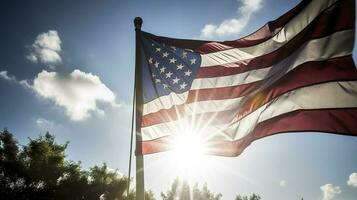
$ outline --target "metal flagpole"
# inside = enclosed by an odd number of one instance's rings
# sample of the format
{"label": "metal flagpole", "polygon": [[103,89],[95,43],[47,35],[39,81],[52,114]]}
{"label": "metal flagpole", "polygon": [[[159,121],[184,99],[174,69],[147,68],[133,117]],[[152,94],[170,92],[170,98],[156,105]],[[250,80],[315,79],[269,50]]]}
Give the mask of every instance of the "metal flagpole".
{"label": "metal flagpole", "polygon": [[[142,147],[137,145],[140,140],[141,142],[141,119],[143,103],[142,94],[142,72],[141,68],[142,62],[141,57],[141,28],[143,21],[141,17],[135,17],[134,21],[136,36],[136,48],[135,71],[135,86],[136,84],[135,93],[135,100],[136,114],[135,112],[136,120],[135,118],[136,126],[136,149],[140,148]],[[144,175],[144,168],[143,155],[136,155],[136,200],[145,200]]]}

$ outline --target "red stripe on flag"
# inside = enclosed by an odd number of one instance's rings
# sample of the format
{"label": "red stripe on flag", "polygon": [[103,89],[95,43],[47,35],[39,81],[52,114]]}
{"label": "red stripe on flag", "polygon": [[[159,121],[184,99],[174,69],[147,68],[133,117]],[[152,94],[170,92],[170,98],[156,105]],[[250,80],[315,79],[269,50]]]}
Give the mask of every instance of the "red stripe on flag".
{"label": "red stripe on flag", "polygon": [[357,136],[357,127],[355,124],[357,120],[357,108],[352,108],[350,109],[337,109],[315,110],[301,110],[288,113],[268,120],[257,125],[253,132],[249,134],[244,138],[233,142],[223,142],[216,144],[211,144],[213,148],[211,150],[210,154],[229,156],[237,156],[242,153],[244,149],[256,140],[264,137],[286,132],[323,132],[347,135]]}
{"label": "red stripe on flag", "polygon": [[283,26],[294,17],[312,1],[307,0],[303,0],[299,4],[289,11],[277,19],[269,22],[253,33],[237,40],[220,42],[211,42],[204,44],[197,49],[196,50],[201,53],[208,53],[215,52],[232,48],[238,48],[252,46],[258,44],[267,40],[274,36],[277,32]]}
{"label": "red stripe on flag", "polygon": [[[263,105],[275,98],[288,91],[298,88],[304,87],[315,84],[319,83],[335,81],[346,81],[357,80],[357,72],[351,55],[346,57],[338,58],[327,61],[317,62],[312,62],[306,63],[301,67],[296,68],[292,72],[284,76],[280,79],[274,82],[274,85],[267,88],[262,91],[255,94],[248,99],[242,104],[239,113],[236,118],[238,120],[253,112]],[[264,81],[269,81],[269,79],[265,79]]]}
{"label": "red stripe on flag", "polygon": [[[237,156],[242,153],[244,149],[254,141],[261,138],[279,133],[290,132],[324,132],[337,134],[357,136],[357,126],[355,125],[357,120],[357,108],[352,108],[350,109],[336,109],[314,110],[300,110],[287,113],[263,122],[256,126],[254,130],[244,138],[230,142],[221,142],[207,141],[208,150],[207,154],[225,156]],[[173,136],[168,136],[152,140],[139,142],[140,147],[142,145],[142,149],[138,148],[136,154],[151,154],[172,149],[171,145],[174,139]]]}
{"label": "red stripe on flag", "polygon": [[[309,85],[332,81],[338,81],[357,80],[357,73],[351,56],[348,56],[324,61],[309,62],[301,65],[282,77],[271,86],[252,96],[249,96],[245,90],[256,91],[266,82],[272,81],[268,78],[258,82],[237,86],[221,88],[203,89],[190,91],[187,102],[214,100],[218,100],[236,98],[248,95],[244,101],[245,103],[238,106],[239,108],[232,108],[238,113],[238,109],[242,110],[237,114],[237,119],[240,119],[276,97],[289,91]],[[146,127],[166,122],[178,120],[186,115],[184,108],[185,104],[181,105],[178,105],[168,109],[163,109],[157,112],[144,115],[142,119],[142,127]],[[223,123],[232,119],[232,111],[221,111],[218,112],[199,114],[191,116],[200,119],[208,120],[217,115],[221,119],[213,121]],[[250,89],[248,86],[252,85]]]}
{"label": "red stripe on flag", "polygon": [[276,63],[280,61],[290,55],[298,48],[303,44],[307,42],[312,39],[315,39],[325,37],[335,32],[343,30],[352,29],[355,27],[354,18],[354,13],[353,8],[349,6],[348,1],[340,1],[334,5],[334,6],[327,10],[321,15],[314,20],[311,24],[302,31],[285,45],[278,49],[270,53],[257,57],[250,59],[242,60],[232,63],[221,65],[208,67],[204,67],[200,68],[196,77],[199,78],[218,77],[242,73],[251,70],[259,69],[271,66]]}

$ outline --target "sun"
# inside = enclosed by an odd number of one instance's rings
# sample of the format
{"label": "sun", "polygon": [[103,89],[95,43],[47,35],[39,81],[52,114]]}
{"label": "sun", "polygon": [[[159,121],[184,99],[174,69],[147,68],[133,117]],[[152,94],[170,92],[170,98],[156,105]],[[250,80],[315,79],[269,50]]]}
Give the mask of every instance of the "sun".
{"label": "sun", "polygon": [[185,165],[189,165],[195,163],[199,158],[201,156],[205,153],[204,145],[202,139],[197,135],[190,132],[184,134],[176,136],[173,143],[173,152],[175,156],[181,163]]}
{"label": "sun", "polygon": [[[160,175],[160,177],[167,178],[169,177],[187,181],[189,184],[204,183],[209,179],[215,176],[215,175],[221,168],[219,162],[216,162],[216,156],[211,155],[212,149],[212,142],[211,142],[213,133],[207,130],[211,121],[216,117],[212,115],[210,119],[198,117],[184,118],[178,111],[177,114],[179,116],[178,125],[176,128],[171,130],[172,132],[166,144],[167,151],[159,156],[153,155],[153,159],[157,158],[154,164],[150,163],[150,168],[154,168]],[[192,107],[192,113],[196,113],[196,107]]]}
{"label": "sun", "polygon": [[199,135],[194,133],[191,131],[187,131],[184,133],[176,136],[172,143],[172,157],[171,161],[172,166],[177,173],[180,178],[190,181],[196,179],[196,177],[202,173],[205,167],[204,163],[206,159],[205,158],[205,154],[206,150],[205,146],[204,141]]}

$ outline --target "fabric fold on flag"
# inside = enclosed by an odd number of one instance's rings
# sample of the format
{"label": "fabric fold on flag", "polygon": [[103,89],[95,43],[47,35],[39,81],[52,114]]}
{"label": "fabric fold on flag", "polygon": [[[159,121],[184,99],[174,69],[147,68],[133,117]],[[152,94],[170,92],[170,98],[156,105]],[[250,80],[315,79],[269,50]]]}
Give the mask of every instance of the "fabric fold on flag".
{"label": "fabric fold on flag", "polygon": [[227,156],[237,156],[255,140],[278,133],[295,132],[322,132],[357,136],[357,126],[353,123],[357,122],[357,71],[351,55],[354,43],[355,20],[355,0],[338,0],[310,1],[304,0],[278,19],[271,21],[255,32],[238,40],[221,42],[177,39],[158,36],[142,31],[140,44],[142,48],[142,83],[143,107],[141,121],[141,129],[142,141],[138,142],[137,154],[150,154],[172,149],[172,144],[176,137],[187,132],[198,135],[204,142],[208,154]]}

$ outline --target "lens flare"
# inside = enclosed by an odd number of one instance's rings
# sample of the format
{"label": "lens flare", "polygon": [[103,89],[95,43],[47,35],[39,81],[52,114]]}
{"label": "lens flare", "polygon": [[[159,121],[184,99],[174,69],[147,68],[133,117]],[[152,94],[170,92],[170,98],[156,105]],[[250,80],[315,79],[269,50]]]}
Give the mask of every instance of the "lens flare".
{"label": "lens flare", "polygon": [[192,131],[187,131],[186,133],[179,135],[174,139],[173,144],[173,159],[176,167],[178,171],[180,177],[189,180],[193,178],[197,173],[197,171],[202,170],[202,162],[205,151],[204,143],[200,137],[196,134],[191,132]]}

